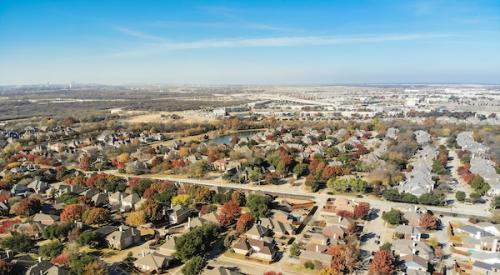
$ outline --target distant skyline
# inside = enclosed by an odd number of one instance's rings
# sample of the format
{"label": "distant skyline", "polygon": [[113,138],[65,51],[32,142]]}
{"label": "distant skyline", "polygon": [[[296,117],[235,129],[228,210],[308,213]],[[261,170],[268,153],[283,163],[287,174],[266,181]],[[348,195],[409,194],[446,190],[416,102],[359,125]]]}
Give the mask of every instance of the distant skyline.
{"label": "distant skyline", "polygon": [[500,84],[500,1],[419,0],[316,1],[120,1],[2,0],[0,4],[0,85],[69,82],[111,84],[153,83],[172,84],[280,84],[305,85],[347,83],[473,83]]}

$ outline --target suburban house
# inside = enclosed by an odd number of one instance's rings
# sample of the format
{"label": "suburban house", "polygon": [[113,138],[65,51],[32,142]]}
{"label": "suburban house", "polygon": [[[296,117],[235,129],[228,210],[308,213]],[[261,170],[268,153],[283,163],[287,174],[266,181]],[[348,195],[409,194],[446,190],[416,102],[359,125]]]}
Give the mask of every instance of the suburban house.
{"label": "suburban house", "polygon": [[167,269],[173,259],[172,257],[167,256],[154,252],[147,254],[143,252],[141,256],[134,262],[134,266],[143,272],[154,273],[161,273]]}
{"label": "suburban house", "polygon": [[110,248],[121,250],[126,248],[132,245],[137,243],[141,238],[140,232],[136,228],[123,225],[121,225],[116,230],[105,237],[107,241]]}
{"label": "suburban house", "polygon": [[434,252],[432,248],[426,243],[420,241],[416,241],[400,239],[393,242],[392,248],[396,255],[403,257],[409,255],[413,255],[413,254],[425,259],[427,261],[431,261],[434,257]]}
{"label": "suburban house", "polygon": [[232,247],[235,253],[266,261],[273,261],[276,255],[277,250],[276,249],[274,243],[256,239],[250,239],[245,237],[241,237],[237,243]]}
{"label": "suburban house", "polygon": [[158,254],[159,253],[166,256],[171,256],[176,252],[175,245],[175,240],[173,236],[169,235],[168,234],[165,238],[165,243],[160,246],[158,250]]}
{"label": "suburban house", "polygon": [[207,223],[212,223],[218,225],[219,225],[219,222],[215,213],[216,212],[212,212],[205,214],[198,217],[193,217],[195,218],[188,217],[188,221],[186,225],[186,229],[190,229],[196,227],[196,226],[200,226]]}
{"label": "suburban house", "polygon": [[180,205],[176,205],[171,209],[169,211],[169,215],[168,213],[170,225],[171,224],[177,224],[182,223],[187,220],[190,214],[191,214],[191,210],[190,209]]}
{"label": "suburban house", "polygon": [[346,228],[344,228],[339,225],[330,225],[323,228],[322,234],[327,237],[331,240],[339,240],[344,238],[347,232]]}
{"label": "suburban house", "polygon": [[245,234],[246,237],[250,239],[259,240],[268,237],[272,234],[272,230],[259,224],[255,223]]}
{"label": "suburban house", "polygon": [[37,213],[32,217],[33,222],[38,222],[42,224],[47,226],[50,225],[57,223],[59,220],[59,216],[55,215],[48,214],[42,213]]}
{"label": "suburban house", "polygon": [[409,225],[400,225],[395,228],[394,232],[394,236],[395,238],[409,240],[420,241],[421,237],[422,231],[420,227],[416,227]]}
{"label": "suburban house", "polygon": [[[483,251],[500,252],[500,234],[491,234],[496,233],[497,227],[489,224],[489,223],[481,223],[482,228],[478,226],[470,225],[465,225],[454,229],[455,234],[461,234],[461,244],[456,244],[457,246],[469,249],[473,249]],[[489,232],[483,229],[489,230]]]}
{"label": "suburban house", "polygon": [[418,274],[417,272],[425,272],[425,273],[422,274],[427,274],[426,272],[427,272],[429,264],[427,260],[417,255],[413,254],[410,254],[406,255],[401,257],[401,260],[405,261],[404,262],[405,268],[406,266],[406,272],[408,273],[412,271]]}

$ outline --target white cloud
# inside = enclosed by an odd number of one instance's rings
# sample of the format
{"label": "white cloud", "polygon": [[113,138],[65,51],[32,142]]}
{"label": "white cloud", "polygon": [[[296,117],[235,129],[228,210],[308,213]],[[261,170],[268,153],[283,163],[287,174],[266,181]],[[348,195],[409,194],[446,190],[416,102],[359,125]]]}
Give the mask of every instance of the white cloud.
{"label": "white cloud", "polygon": [[[144,45],[144,47],[131,50],[116,52],[113,56],[143,56],[168,51],[198,49],[225,48],[260,47],[280,47],[303,46],[316,46],[346,44],[361,44],[406,41],[425,40],[452,37],[454,34],[428,33],[415,33],[411,34],[382,34],[370,35],[348,36],[299,36],[277,37],[253,38],[208,39],[206,40],[184,41],[169,41],[158,37],[154,37],[156,41],[162,39],[161,43],[156,43],[152,45]],[[151,40],[149,35],[142,33],[131,32],[130,35],[137,37],[144,36],[145,39]]]}
{"label": "white cloud", "polygon": [[134,37],[142,39],[150,40],[160,42],[167,42],[167,40],[161,37],[153,35],[148,34],[143,32],[130,29],[125,27],[114,25],[112,25],[111,28],[116,31],[125,35]]}

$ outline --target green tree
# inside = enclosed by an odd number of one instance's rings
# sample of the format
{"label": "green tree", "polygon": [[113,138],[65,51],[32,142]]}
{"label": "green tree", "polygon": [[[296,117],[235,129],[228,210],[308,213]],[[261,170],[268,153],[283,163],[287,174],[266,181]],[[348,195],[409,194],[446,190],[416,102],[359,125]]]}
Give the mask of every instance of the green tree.
{"label": "green tree", "polygon": [[446,174],[447,172],[446,168],[437,160],[434,160],[432,166],[432,172],[437,174],[442,175]]}
{"label": "green tree", "polygon": [[166,190],[153,196],[153,199],[159,203],[165,205],[170,205],[171,201],[171,198],[177,195],[177,187],[173,184],[169,186],[168,186]]}
{"label": "green tree", "polygon": [[410,193],[402,193],[400,199],[401,201],[407,203],[412,203],[417,204],[418,202],[418,197]]}
{"label": "green tree", "polygon": [[464,202],[466,198],[466,196],[465,192],[461,191],[457,191],[455,195],[456,199],[460,202]]}
{"label": "green tree", "polygon": [[53,258],[61,253],[64,247],[64,244],[59,241],[56,240],[44,245],[40,246],[39,250],[39,254],[43,257],[52,259]]}
{"label": "green tree", "polygon": [[193,173],[194,177],[199,178],[203,177],[205,175],[209,168],[207,161],[202,160],[196,162],[195,165]]}
{"label": "green tree", "polygon": [[500,209],[500,195],[495,196],[492,200],[491,203],[492,210],[493,209]]}
{"label": "green tree", "polygon": [[257,167],[254,167],[249,171],[248,176],[249,180],[253,182],[259,182],[262,178],[262,174],[261,169]]}
{"label": "green tree", "polygon": [[189,232],[175,238],[176,257],[178,257],[181,261],[186,262],[195,256],[203,255],[209,250],[211,243],[217,239],[219,229],[215,224],[210,223],[200,226],[196,227]]}
{"label": "green tree", "polygon": [[348,184],[346,179],[338,178],[330,178],[327,182],[327,187],[338,192],[346,192]]}
{"label": "green tree", "polygon": [[143,196],[145,190],[149,188],[153,183],[153,181],[149,179],[145,179],[143,178],[139,180],[139,184],[132,189],[135,192],[141,196]]}
{"label": "green tree", "polygon": [[470,199],[474,202],[472,203],[476,203],[479,202],[481,198],[481,194],[477,192],[474,192],[470,194]]}
{"label": "green tree", "polygon": [[50,225],[44,228],[42,234],[45,239],[58,239],[60,240],[65,239],[72,227],[72,223],[64,223],[62,224],[56,224]]}
{"label": "green tree", "polygon": [[91,247],[97,247],[101,245],[104,241],[104,239],[97,234],[91,231],[87,231],[82,233],[78,236],[78,237],[76,241],[79,245],[88,245]]}
{"label": "green tree", "polygon": [[482,196],[486,194],[486,192],[490,189],[490,185],[486,182],[484,180],[481,176],[477,175],[475,175],[470,184],[471,186],[475,191],[476,192]]}
{"label": "green tree", "polygon": [[26,235],[18,234],[11,234],[13,235],[4,238],[0,241],[0,245],[5,248],[12,250],[19,253],[22,252],[28,252],[32,249],[34,245],[32,240],[28,237]]}
{"label": "green tree", "polygon": [[[86,274],[85,271],[85,267],[89,264],[95,261],[97,261],[97,258],[89,254],[85,253],[75,253],[70,255],[69,268],[70,266],[70,274],[81,275]],[[94,273],[90,273],[88,274],[92,274]]]}
{"label": "green tree", "polygon": [[304,163],[300,163],[294,166],[293,171],[294,174],[297,178],[306,174],[308,165]]}
{"label": "green tree", "polygon": [[443,205],[444,203],[444,197],[442,194],[435,192],[432,193],[422,194],[419,198],[418,200],[420,204],[431,205]]}
{"label": "green tree", "polygon": [[403,213],[400,211],[395,209],[391,209],[391,210],[382,214],[382,216],[383,220],[392,225],[396,225],[401,224],[404,220]]}
{"label": "green tree", "polygon": [[182,274],[187,275],[193,275],[200,274],[204,267],[206,263],[204,259],[200,256],[196,256],[186,262],[182,269]]}
{"label": "green tree", "polygon": [[299,246],[295,243],[293,243],[290,247],[290,255],[295,257],[299,256],[300,252],[300,250]]}
{"label": "green tree", "polygon": [[250,194],[247,199],[246,205],[249,209],[253,217],[257,219],[261,217],[266,216],[268,211],[269,207],[270,200],[269,197],[264,195]]}
{"label": "green tree", "polygon": [[399,201],[401,200],[400,195],[398,191],[394,189],[388,189],[383,191],[382,195],[386,200],[391,201]]}

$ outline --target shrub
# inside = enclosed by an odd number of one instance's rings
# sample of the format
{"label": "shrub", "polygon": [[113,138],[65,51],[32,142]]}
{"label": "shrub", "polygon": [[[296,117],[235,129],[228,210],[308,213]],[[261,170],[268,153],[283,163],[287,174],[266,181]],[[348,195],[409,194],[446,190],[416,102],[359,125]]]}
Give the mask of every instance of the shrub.
{"label": "shrub", "polygon": [[304,263],[304,267],[307,269],[314,269],[315,267],[314,263],[313,263],[309,261]]}

